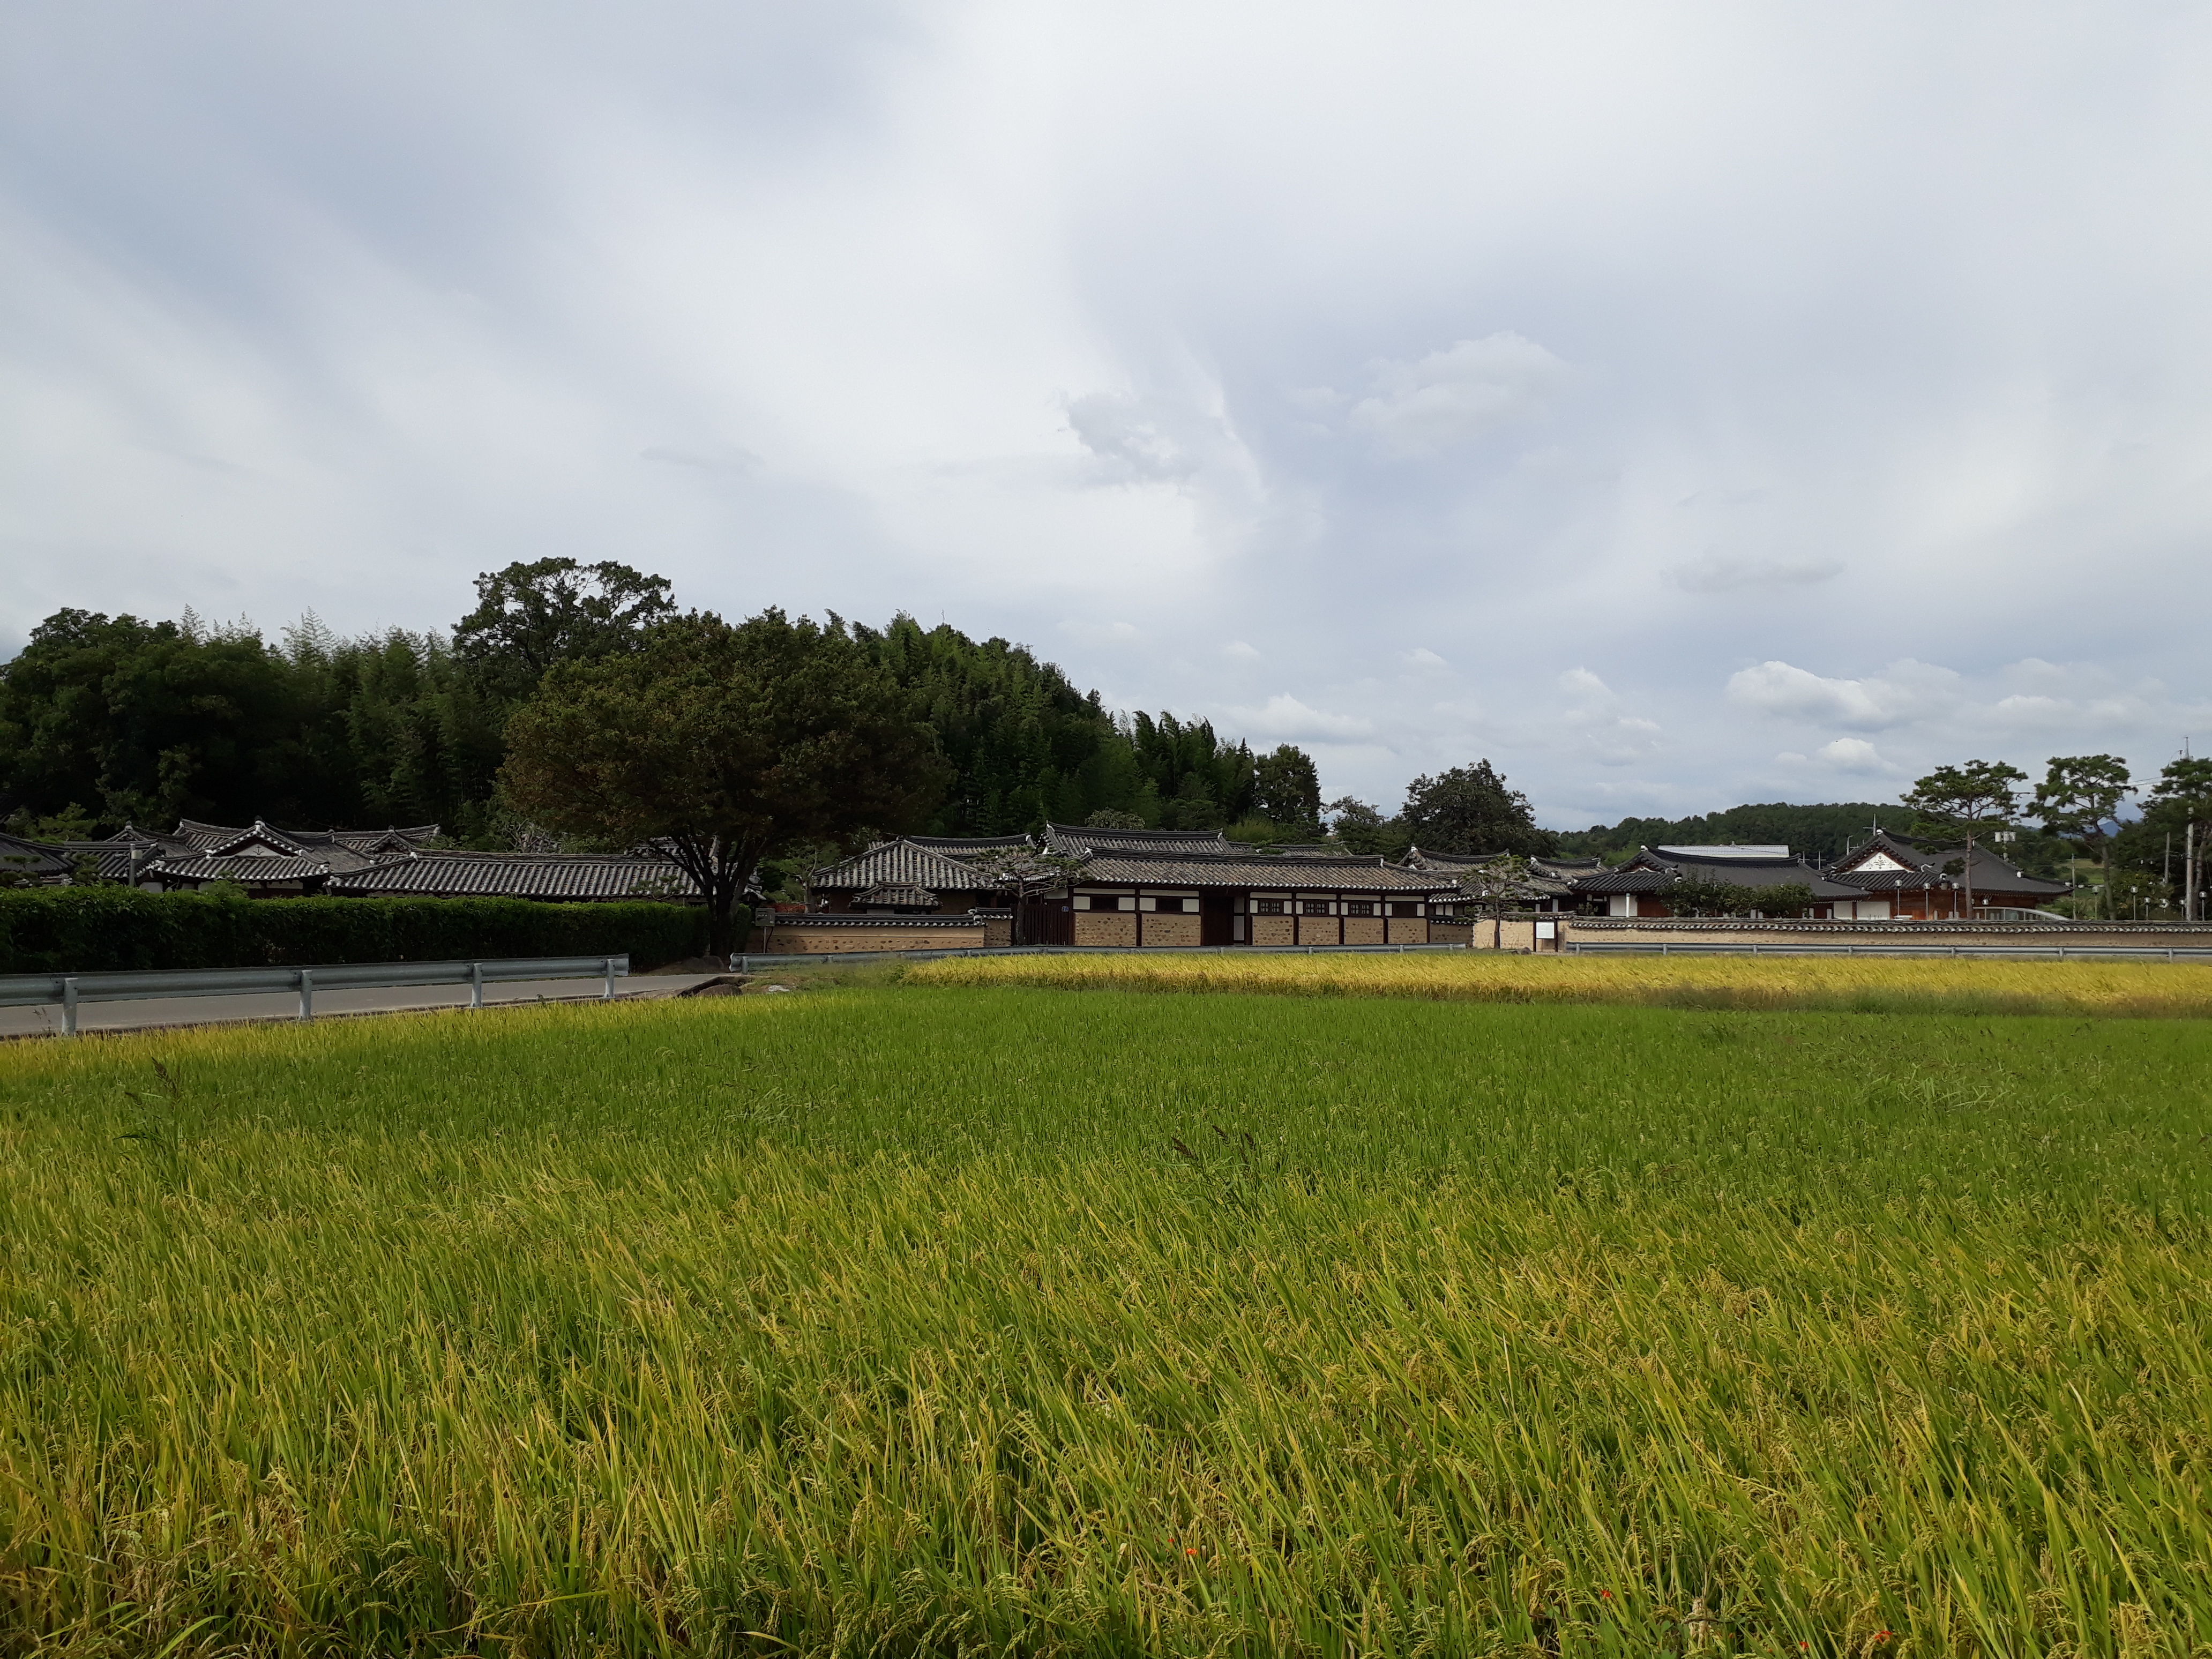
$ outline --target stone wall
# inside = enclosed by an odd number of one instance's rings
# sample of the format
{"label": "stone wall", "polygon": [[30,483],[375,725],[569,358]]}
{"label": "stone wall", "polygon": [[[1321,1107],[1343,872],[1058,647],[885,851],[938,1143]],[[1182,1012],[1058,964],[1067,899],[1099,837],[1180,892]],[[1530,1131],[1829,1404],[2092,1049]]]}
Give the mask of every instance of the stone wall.
{"label": "stone wall", "polygon": [[1389,920],[1386,944],[1428,944],[1432,942],[1431,925],[1427,917],[1393,918]]}
{"label": "stone wall", "polygon": [[1386,942],[1386,926],[1384,918],[1348,916],[1343,919],[1343,943],[1346,945],[1379,945]]}
{"label": "stone wall", "polygon": [[988,942],[986,923],[981,919],[950,926],[933,921],[925,926],[901,925],[899,918],[860,919],[828,925],[798,918],[781,918],[769,926],[755,930],[747,951],[755,954],[811,954],[910,951],[948,951],[984,948]]}
{"label": "stone wall", "polygon": [[1133,947],[1137,945],[1136,915],[1129,911],[1103,912],[1077,911],[1073,913],[1073,943],[1079,947]]}
{"label": "stone wall", "polygon": [[1202,942],[1202,917],[1194,914],[1168,914],[1149,913],[1142,917],[1142,943],[1146,947],[1199,946]]}
{"label": "stone wall", "polygon": [[1251,942],[1257,948],[1285,948],[1295,945],[1294,918],[1285,915],[1255,915],[1250,916]]}

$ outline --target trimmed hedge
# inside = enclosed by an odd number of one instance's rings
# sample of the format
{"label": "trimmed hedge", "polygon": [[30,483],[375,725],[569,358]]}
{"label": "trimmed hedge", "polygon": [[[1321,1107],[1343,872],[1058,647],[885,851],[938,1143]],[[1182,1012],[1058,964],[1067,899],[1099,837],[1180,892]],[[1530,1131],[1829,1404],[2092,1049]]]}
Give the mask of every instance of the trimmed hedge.
{"label": "trimmed hedge", "polygon": [[[181,893],[152,894],[116,885],[0,890],[0,973],[82,972],[627,954],[640,970],[705,952],[708,920],[703,908],[659,902],[559,903],[495,898],[303,898],[262,900]],[[744,938],[748,918],[738,917],[738,937]]]}

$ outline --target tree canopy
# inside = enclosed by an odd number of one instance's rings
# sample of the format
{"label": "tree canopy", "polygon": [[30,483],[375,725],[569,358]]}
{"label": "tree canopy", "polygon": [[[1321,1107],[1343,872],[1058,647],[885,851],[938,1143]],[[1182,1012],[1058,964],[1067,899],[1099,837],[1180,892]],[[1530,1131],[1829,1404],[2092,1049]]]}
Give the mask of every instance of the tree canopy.
{"label": "tree canopy", "polygon": [[1425,851],[1454,854],[1511,853],[1525,855],[1551,854],[1556,850],[1556,836],[1536,826],[1527,795],[1511,788],[1486,758],[1430,776],[1417,777],[1408,787],[1401,820],[1410,842]]}
{"label": "tree canopy", "polygon": [[526,696],[556,663],[592,659],[632,648],[645,628],[676,615],[669,580],[611,561],[584,565],[573,558],[550,557],[530,562],[518,562],[475,579],[478,604],[453,629],[453,650],[475,666],[498,692],[508,696]]}
{"label": "tree canopy", "polygon": [[950,781],[950,769],[906,693],[837,621],[824,626],[771,609],[736,626],[702,613],[649,625],[626,653],[556,665],[509,721],[502,787],[517,808],[555,829],[617,844],[656,842],[699,884],[709,906],[711,950],[725,955],[733,947],[733,906],[763,857],[790,842],[912,829],[927,821]]}

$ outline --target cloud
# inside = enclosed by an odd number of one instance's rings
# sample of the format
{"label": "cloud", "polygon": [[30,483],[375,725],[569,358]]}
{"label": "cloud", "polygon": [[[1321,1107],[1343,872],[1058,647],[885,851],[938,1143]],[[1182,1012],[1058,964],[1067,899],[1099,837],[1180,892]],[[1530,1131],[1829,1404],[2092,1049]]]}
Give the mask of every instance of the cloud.
{"label": "cloud", "polygon": [[1838,771],[1858,774],[1884,774],[1896,770],[1879,753],[1871,743],[1857,738],[1839,738],[1816,750],[1820,759]]}
{"label": "cloud", "polygon": [[1425,647],[1416,647],[1401,653],[1401,659],[1417,669],[1443,669],[1449,665],[1444,658]]}
{"label": "cloud", "polygon": [[757,471],[763,464],[762,458],[750,450],[732,445],[687,448],[663,446],[650,447],[640,452],[641,459],[719,476],[742,476]]}
{"label": "cloud", "polygon": [[1662,577],[1670,585],[1689,592],[1707,593],[1764,589],[1783,589],[1811,586],[1832,579],[1845,568],[1840,561],[1807,558],[1788,559],[1741,558],[1711,554],[1665,569]]}
{"label": "cloud", "polygon": [[1547,349],[1516,333],[1503,332],[1466,341],[1413,362],[1379,361],[1370,367],[1375,393],[1353,405],[1350,424],[1372,435],[1385,454],[1414,459],[1459,447],[1540,411],[1567,379],[1568,367]]}
{"label": "cloud", "polygon": [[1249,643],[1241,640],[1234,640],[1222,647],[1222,655],[1239,663],[1255,663],[1262,659],[1263,653]]}
{"label": "cloud", "polygon": [[1958,703],[1960,676],[1953,671],[1906,659],[1891,664],[1882,675],[1860,679],[1824,678],[1784,661],[1772,660],[1736,672],[1727,683],[1726,696],[1735,704],[1769,715],[1866,730],[1881,730],[1910,724],[1946,711]]}
{"label": "cloud", "polygon": [[1291,742],[1342,743],[1368,738],[1375,732],[1374,721],[1365,718],[1324,712],[1311,707],[1286,692],[1271,696],[1262,708],[1231,709],[1240,731],[1259,737]]}
{"label": "cloud", "polygon": [[1192,422],[1186,412],[1162,404],[1113,393],[1094,392],[1066,400],[1067,422],[1083,445],[1098,458],[1116,464],[1125,477],[1145,482],[1182,482],[1192,477],[1204,462],[1200,445],[1192,442]]}
{"label": "cloud", "polygon": [[1557,682],[1567,702],[1556,716],[1557,724],[1575,736],[1580,751],[1601,765],[1613,769],[1632,765],[1654,756],[1662,747],[1663,729],[1659,723],[1642,714],[1630,712],[1625,702],[1601,677],[1583,666],[1560,674]]}

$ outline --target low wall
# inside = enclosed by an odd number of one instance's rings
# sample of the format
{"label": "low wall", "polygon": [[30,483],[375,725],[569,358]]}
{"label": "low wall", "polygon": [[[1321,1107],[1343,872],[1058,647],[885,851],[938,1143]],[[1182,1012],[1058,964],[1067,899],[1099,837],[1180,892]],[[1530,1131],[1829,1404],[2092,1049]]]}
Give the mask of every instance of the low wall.
{"label": "low wall", "polygon": [[[1786,949],[1791,946],[1886,948],[2211,950],[2212,925],[2175,923],[2116,923],[1841,921],[1747,921],[1718,919],[1600,918],[1560,917],[1565,946],[1697,945]],[[1477,922],[1478,936],[1489,925]]]}
{"label": "low wall", "polygon": [[[973,915],[900,917],[817,914],[782,914],[754,932],[747,946],[748,955],[805,954],[978,949],[1006,941],[991,939],[991,918]],[[1001,922],[1000,927],[1010,933],[1010,923]]]}

